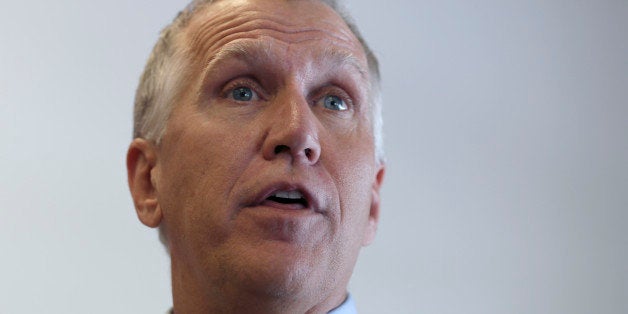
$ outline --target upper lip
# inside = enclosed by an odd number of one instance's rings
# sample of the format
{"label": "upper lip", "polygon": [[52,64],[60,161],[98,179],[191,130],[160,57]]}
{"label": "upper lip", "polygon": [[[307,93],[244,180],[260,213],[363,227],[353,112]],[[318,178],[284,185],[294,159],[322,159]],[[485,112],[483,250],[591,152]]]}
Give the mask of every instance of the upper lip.
{"label": "upper lip", "polygon": [[320,202],[312,191],[304,185],[300,183],[276,182],[277,183],[272,183],[262,189],[260,193],[257,195],[253,201],[253,205],[259,205],[271,196],[276,193],[280,191],[296,191],[300,192],[307,203],[307,209],[311,209],[318,212],[321,211]]}

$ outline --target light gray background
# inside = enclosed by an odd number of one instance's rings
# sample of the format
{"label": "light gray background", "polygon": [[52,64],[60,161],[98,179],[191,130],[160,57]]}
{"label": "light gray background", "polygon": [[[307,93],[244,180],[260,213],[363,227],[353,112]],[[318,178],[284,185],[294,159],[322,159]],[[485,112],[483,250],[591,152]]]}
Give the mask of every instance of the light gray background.
{"label": "light gray background", "polygon": [[[377,242],[363,251],[350,287],[361,313],[628,313],[628,83],[628,1],[441,1],[351,1],[347,3],[381,61],[384,81],[386,142],[389,163],[383,194],[383,213]],[[0,5],[0,313],[162,313],[170,306],[169,263],[155,232],[137,222],[126,185],[124,155],[131,136],[131,114],[135,85],[159,31],[187,1],[121,1],[33,1],[3,1]]]}

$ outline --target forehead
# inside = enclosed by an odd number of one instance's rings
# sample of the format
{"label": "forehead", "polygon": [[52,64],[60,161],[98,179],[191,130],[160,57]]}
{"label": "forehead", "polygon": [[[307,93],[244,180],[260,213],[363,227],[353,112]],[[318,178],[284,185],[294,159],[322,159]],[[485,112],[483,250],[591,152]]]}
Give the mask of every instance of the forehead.
{"label": "forehead", "polygon": [[206,62],[221,50],[225,45],[242,39],[273,40],[287,46],[293,45],[298,46],[316,45],[322,43],[340,53],[353,56],[366,66],[366,60],[362,46],[343,20],[335,11],[320,1],[302,0],[223,0],[212,3],[201,9],[193,16],[184,33],[185,44],[194,57]]}

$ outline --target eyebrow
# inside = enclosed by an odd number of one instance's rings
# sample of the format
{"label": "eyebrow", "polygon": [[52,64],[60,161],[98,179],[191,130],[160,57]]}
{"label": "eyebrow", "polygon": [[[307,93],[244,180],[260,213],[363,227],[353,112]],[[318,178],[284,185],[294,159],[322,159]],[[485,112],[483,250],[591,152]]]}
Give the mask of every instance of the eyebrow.
{"label": "eyebrow", "polygon": [[[276,57],[272,52],[272,42],[268,41],[259,41],[241,41],[229,43],[224,46],[214,55],[210,58],[204,70],[205,78],[212,69],[217,67],[222,63],[235,59],[241,60],[249,64],[254,64],[262,60],[272,60]],[[357,71],[364,80],[368,80],[368,72],[364,67],[360,61],[355,55],[344,49],[340,49],[335,47],[326,47],[321,56],[315,56],[315,60],[321,60],[326,63],[336,66],[348,66]]]}

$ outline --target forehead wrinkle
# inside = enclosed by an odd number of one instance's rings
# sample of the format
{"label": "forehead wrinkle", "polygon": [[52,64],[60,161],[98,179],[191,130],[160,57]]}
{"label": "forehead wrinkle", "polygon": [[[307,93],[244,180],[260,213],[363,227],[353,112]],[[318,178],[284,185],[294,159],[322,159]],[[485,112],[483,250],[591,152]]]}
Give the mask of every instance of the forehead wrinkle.
{"label": "forehead wrinkle", "polygon": [[299,25],[285,23],[283,19],[268,12],[250,10],[234,14],[230,12],[226,14],[218,14],[222,11],[214,11],[212,16],[197,23],[191,23],[187,36],[189,45],[198,55],[202,56],[206,53],[216,49],[225,44],[233,38],[246,34],[250,36],[259,35],[266,33],[285,37],[284,41],[297,42],[309,39],[322,38],[334,39],[337,44],[351,48],[356,40],[349,29],[335,25],[331,21],[319,20],[318,25],[314,26],[310,23]]}
{"label": "forehead wrinkle", "polygon": [[208,72],[225,62],[231,59],[237,59],[245,61],[247,63],[252,63],[253,60],[266,59],[271,59],[272,55],[271,51],[272,47],[272,41],[261,41],[257,40],[253,41],[245,40],[238,40],[227,44],[220,49],[217,53],[211,56],[207,63],[206,70],[205,72]]}
{"label": "forehead wrinkle", "polygon": [[359,73],[362,79],[368,80],[369,72],[364,66],[364,62],[361,62],[359,58],[352,53],[344,49],[340,49],[333,47],[326,47],[323,54],[323,60],[333,60],[336,65],[342,66],[347,65],[353,68]]}
{"label": "forehead wrinkle", "polygon": [[219,49],[223,46],[234,40],[245,37],[251,38],[270,37],[288,43],[300,43],[313,40],[323,40],[331,42],[335,45],[350,49],[354,46],[353,42],[347,38],[335,33],[313,28],[289,29],[281,29],[275,25],[268,25],[274,22],[267,23],[256,21],[250,21],[238,25],[238,26],[215,33],[213,36],[216,40],[209,39],[204,41],[199,38],[196,42],[196,50],[198,54],[202,55],[208,52],[210,53]]}
{"label": "forehead wrinkle", "polygon": [[[262,37],[257,39],[245,39],[233,41],[225,45],[215,54],[210,57],[203,71],[203,77],[208,79],[210,73],[221,64],[233,59],[240,60],[250,65],[271,63],[274,60],[284,60],[284,56],[280,56],[273,52],[274,40],[266,40]],[[363,80],[368,80],[368,72],[363,65],[359,58],[347,50],[331,46],[329,46],[320,54],[312,56],[312,62],[317,63],[323,63],[327,67],[343,67],[347,66],[354,69],[360,76]]]}

